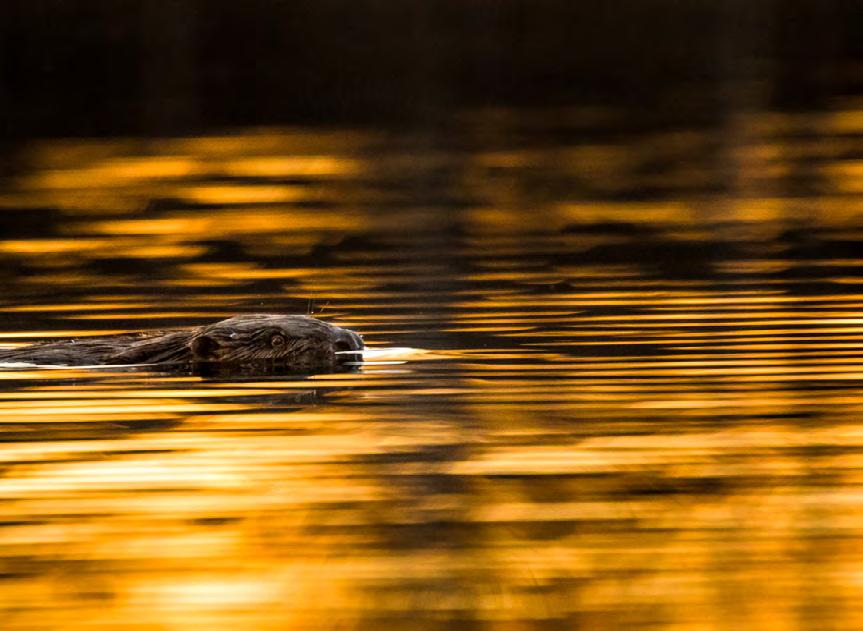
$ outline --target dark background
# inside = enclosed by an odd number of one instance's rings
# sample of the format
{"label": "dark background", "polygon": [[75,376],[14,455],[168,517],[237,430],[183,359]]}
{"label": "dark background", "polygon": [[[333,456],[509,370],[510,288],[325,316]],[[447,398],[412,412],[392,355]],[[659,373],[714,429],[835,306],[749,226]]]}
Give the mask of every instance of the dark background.
{"label": "dark background", "polygon": [[760,109],[808,109],[829,107],[832,98],[861,91],[863,73],[857,63],[863,56],[863,3],[857,0],[291,0],[6,0],[0,3],[0,110],[0,132],[7,141],[56,136],[193,134],[225,127],[300,123],[441,126],[464,106],[598,105],[620,107],[655,123],[716,118],[740,105],[741,92]]}

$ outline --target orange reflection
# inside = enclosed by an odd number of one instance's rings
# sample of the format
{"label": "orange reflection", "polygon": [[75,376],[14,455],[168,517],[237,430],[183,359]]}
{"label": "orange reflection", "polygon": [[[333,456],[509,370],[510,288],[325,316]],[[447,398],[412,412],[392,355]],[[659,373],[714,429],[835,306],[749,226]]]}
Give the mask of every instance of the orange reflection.
{"label": "orange reflection", "polygon": [[[856,288],[861,260],[854,251],[862,209],[854,149],[860,111],[846,107],[830,115],[746,115],[714,161],[716,130],[660,131],[613,140],[521,142],[540,116],[500,111],[477,117],[469,145],[416,151],[370,133],[272,129],[198,138],[60,141],[21,151],[33,167],[0,194],[3,213],[50,208],[51,233],[0,236],[0,255],[10,263],[2,340],[13,343],[193,324],[246,311],[310,311],[361,330],[373,351],[361,372],[309,377],[175,374],[117,369],[0,370],[0,562],[0,618],[8,629],[141,629],[436,628],[718,628],[729,621],[743,629],[860,628],[861,502],[863,300]],[[71,322],[107,326],[76,332]]]}

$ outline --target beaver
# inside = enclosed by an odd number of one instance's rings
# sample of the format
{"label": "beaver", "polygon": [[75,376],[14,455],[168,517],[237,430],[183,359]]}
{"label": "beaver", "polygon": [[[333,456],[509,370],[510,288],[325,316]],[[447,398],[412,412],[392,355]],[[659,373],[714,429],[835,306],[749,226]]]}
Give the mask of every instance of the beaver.
{"label": "beaver", "polygon": [[18,348],[0,350],[0,362],[23,362],[35,364],[69,366],[143,364],[195,366],[199,365],[276,366],[288,372],[301,373],[334,372],[362,359],[363,341],[360,335],[351,330],[335,326],[309,316],[292,315],[255,314],[238,316],[193,329],[116,335],[94,338],[75,339],[35,344]]}

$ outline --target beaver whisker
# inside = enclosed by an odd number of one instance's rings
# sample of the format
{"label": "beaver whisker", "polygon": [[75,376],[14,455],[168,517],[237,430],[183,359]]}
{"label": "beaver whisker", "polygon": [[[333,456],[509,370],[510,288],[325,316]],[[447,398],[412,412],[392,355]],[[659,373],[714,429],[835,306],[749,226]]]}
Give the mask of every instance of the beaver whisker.
{"label": "beaver whisker", "polygon": [[301,373],[331,372],[357,363],[348,359],[361,360],[364,343],[356,332],[330,324],[309,316],[293,315],[255,314],[238,316],[197,328],[174,331],[119,335],[42,343],[0,351],[0,362],[25,362],[29,364],[81,366],[92,365],[136,365],[143,364],[196,366],[210,364],[230,366],[257,363],[278,366],[286,371]]}

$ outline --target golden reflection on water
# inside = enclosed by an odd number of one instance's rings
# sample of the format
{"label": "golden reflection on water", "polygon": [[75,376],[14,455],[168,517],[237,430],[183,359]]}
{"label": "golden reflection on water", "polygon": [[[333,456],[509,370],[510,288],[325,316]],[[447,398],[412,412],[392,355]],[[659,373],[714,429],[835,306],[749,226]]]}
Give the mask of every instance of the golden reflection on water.
{"label": "golden reflection on water", "polygon": [[361,372],[305,378],[177,375],[152,371],[8,368],[0,372],[0,615],[4,629],[91,629],[488,628],[851,629],[862,628],[863,438],[861,277],[860,112],[849,107],[828,113],[754,116],[738,122],[743,132],[717,151],[718,130],[680,130],[568,143],[529,134],[544,118],[514,113],[465,124],[458,146],[423,147],[368,133],[265,129],[201,138],[39,142],[22,149],[23,170],[0,188],[0,273],[4,277],[1,343],[199,324],[243,311],[311,312],[362,332],[375,353]]}

